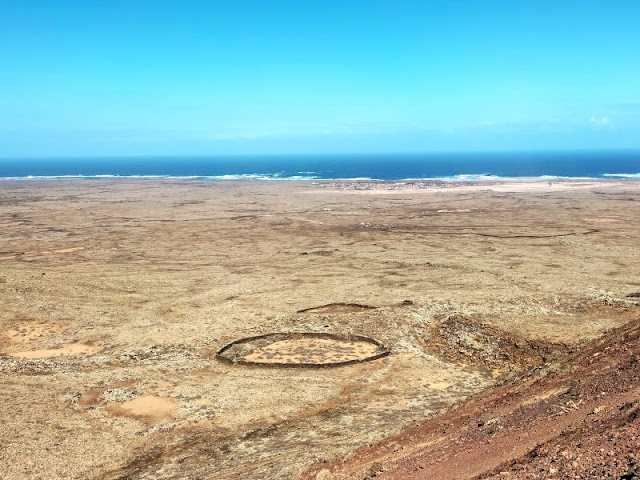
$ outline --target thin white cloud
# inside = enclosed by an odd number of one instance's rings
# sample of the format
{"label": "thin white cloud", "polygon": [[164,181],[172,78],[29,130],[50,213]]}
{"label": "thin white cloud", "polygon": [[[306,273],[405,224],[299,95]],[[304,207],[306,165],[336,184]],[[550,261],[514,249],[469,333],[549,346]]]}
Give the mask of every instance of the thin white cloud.
{"label": "thin white cloud", "polygon": [[589,119],[589,124],[595,127],[600,128],[605,128],[611,126],[611,121],[608,116],[597,117],[597,116],[592,115]]}

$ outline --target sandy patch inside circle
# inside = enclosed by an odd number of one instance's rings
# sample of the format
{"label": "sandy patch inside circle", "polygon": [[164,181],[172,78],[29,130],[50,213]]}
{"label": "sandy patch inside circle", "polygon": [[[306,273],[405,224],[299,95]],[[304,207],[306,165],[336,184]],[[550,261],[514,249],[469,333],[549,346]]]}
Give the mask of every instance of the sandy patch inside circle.
{"label": "sandy patch inside circle", "polygon": [[370,343],[317,338],[303,338],[299,339],[287,339],[275,342],[262,348],[258,348],[244,358],[248,361],[267,363],[313,363],[322,364],[357,360],[375,355],[378,350],[377,346]]}
{"label": "sandy patch inside circle", "polygon": [[341,365],[365,361],[385,356],[388,352],[383,346],[374,340],[364,337],[306,333],[304,334],[273,334],[239,340],[223,348],[218,354],[218,358],[235,363],[244,364],[280,366],[324,366]]}

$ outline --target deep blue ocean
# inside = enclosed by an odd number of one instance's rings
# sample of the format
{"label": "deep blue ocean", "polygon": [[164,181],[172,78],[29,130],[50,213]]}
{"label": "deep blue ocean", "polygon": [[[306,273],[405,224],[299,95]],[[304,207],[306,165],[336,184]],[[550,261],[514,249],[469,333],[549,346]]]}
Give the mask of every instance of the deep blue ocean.
{"label": "deep blue ocean", "polygon": [[368,179],[391,180],[416,179],[469,179],[499,177],[586,177],[601,178],[612,177],[627,178],[640,177],[640,150],[616,151],[457,153],[441,153],[285,155],[217,156],[93,157],[21,159],[0,158],[0,178],[61,177],[190,177],[216,179],[262,179],[285,180],[342,179]]}

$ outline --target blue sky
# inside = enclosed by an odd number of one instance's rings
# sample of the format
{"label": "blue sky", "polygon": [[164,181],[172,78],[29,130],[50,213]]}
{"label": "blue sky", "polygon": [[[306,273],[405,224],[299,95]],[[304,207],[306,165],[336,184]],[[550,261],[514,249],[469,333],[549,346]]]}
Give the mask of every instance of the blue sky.
{"label": "blue sky", "polygon": [[193,154],[544,149],[640,148],[640,4],[637,0],[435,1],[388,0],[292,1],[275,0],[183,1],[0,0],[0,156]]}

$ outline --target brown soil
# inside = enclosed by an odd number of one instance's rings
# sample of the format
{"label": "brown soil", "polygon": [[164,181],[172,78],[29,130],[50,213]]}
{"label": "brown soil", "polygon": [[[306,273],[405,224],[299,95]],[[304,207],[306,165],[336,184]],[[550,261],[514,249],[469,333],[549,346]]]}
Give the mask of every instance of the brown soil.
{"label": "brown soil", "polygon": [[475,367],[484,366],[497,370],[515,371],[522,370],[548,362],[566,351],[566,345],[536,340],[529,340],[520,336],[515,336],[507,332],[460,315],[454,315],[444,321],[433,326],[427,342],[427,348],[435,354],[446,360]]}
{"label": "brown soil", "polygon": [[98,353],[104,350],[104,348],[99,346],[83,344],[81,343],[72,343],[58,348],[37,350],[23,351],[8,353],[8,356],[29,359],[39,359],[64,356],[87,355]]}
{"label": "brown soil", "polygon": [[12,329],[8,329],[4,334],[11,343],[26,343],[39,338],[47,337],[60,331],[63,327],[58,324],[36,323],[33,322],[29,323],[24,323],[19,325]]}
{"label": "brown soil", "polygon": [[112,404],[107,407],[108,411],[114,414],[128,416],[140,419],[148,423],[157,423],[163,420],[173,417],[177,404],[176,399],[162,398],[152,395],[145,395],[120,404]]}
{"label": "brown soil", "polygon": [[[362,193],[352,181],[338,192],[304,183],[105,179],[101,180],[3,181],[0,197],[0,353],[0,479],[292,479],[324,469],[359,478],[365,475],[429,478],[508,474],[534,478],[572,478],[555,458],[571,458],[582,478],[598,478],[601,472],[618,475],[637,436],[635,406],[637,382],[635,330],[615,330],[639,318],[639,298],[627,295],[639,291],[640,181],[481,184],[377,185]],[[393,353],[380,359],[331,368],[244,366],[215,360],[215,353],[236,339],[265,335],[270,332],[301,332],[376,339]],[[364,354],[355,347],[310,343],[295,346],[287,341],[255,353],[271,359],[329,361]]]}

